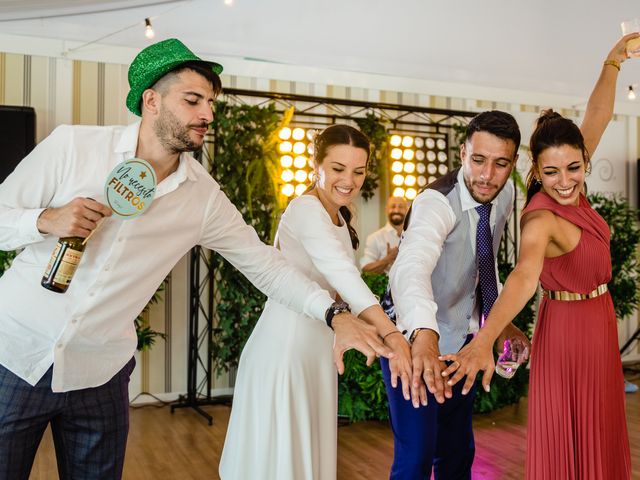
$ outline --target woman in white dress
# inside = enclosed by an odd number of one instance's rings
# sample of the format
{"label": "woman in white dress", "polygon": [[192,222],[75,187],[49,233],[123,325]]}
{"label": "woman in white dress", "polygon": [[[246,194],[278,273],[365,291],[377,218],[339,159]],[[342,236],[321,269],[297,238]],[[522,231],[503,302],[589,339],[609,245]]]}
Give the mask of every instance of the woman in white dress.
{"label": "woman in white dress", "polygon": [[[234,393],[234,401],[219,469],[222,480],[336,480],[337,458],[337,379],[335,362],[341,374],[342,363],[333,353],[334,333],[327,324],[291,310],[269,299],[264,310],[242,353]],[[314,139],[314,157],[316,180],[306,193],[291,202],[282,217],[275,242],[287,260],[332,294],[347,302],[355,315],[372,325],[395,354],[389,365],[396,386],[400,378],[405,398],[409,399],[409,383],[411,376],[411,357],[408,343],[387,317],[362,279],[356,265],[354,252],[358,244],[357,235],[349,223],[351,216],[348,206],[359,192],[364,181],[370,149],[368,138],[357,129],[344,125],[332,125]]]}

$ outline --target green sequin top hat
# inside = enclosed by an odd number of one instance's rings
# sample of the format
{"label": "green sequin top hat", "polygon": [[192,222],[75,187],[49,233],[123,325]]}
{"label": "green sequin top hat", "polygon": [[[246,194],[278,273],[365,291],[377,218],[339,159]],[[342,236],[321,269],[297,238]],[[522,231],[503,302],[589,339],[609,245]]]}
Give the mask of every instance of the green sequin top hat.
{"label": "green sequin top hat", "polygon": [[140,105],[142,93],[151,86],[163,76],[181,64],[192,61],[197,61],[209,66],[218,76],[224,68],[220,64],[203,60],[197,56],[180,41],[176,39],[168,39],[149,46],[144,49],[135,57],[128,70],[128,78],[130,89],[126,101],[127,108],[133,113],[139,116],[141,115]]}

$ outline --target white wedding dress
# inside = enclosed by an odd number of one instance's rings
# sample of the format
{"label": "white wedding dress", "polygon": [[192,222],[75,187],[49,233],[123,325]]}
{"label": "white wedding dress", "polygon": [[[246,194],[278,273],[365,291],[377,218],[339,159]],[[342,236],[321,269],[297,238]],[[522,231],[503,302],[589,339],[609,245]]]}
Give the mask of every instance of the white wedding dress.
{"label": "white wedding dress", "polygon": [[[219,469],[221,480],[335,480],[337,456],[337,374],[333,359],[334,333],[324,322],[290,310],[274,301],[268,299],[263,312],[242,353],[234,393],[234,401]],[[376,303],[376,299],[361,279],[355,263],[355,257],[346,225],[335,226],[318,198],[311,195],[304,195],[292,201],[283,215],[277,232],[276,243],[289,263],[295,266],[335,297],[336,290],[350,305],[355,314]]]}

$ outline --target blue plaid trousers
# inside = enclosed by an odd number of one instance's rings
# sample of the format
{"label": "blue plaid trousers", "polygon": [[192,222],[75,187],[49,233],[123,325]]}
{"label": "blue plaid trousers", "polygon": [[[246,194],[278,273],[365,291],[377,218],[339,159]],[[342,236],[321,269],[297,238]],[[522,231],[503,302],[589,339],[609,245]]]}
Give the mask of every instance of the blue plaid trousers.
{"label": "blue plaid trousers", "polygon": [[0,365],[0,480],[28,480],[35,455],[47,425],[51,424],[59,476],[63,480],[119,480],[122,476],[129,423],[129,404],[128,385],[130,376],[135,366],[133,357],[111,380],[102,386],[55,394],[51,389],[52,367],[34,387]]}

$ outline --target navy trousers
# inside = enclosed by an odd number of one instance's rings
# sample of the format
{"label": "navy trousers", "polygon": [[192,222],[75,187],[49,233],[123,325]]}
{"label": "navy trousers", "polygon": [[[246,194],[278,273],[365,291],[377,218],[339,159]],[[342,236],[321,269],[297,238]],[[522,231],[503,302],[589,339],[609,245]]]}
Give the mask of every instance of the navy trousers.
{"label": "navy trousers", "polygon": [[453,387],[453,398],[445,400],[444,404],[437,403],[434,396],[428,392],[428,405],[414,408],[411,402],[404,399],[400,385],[395,389],[391,386],[388,360],[381,358],[381,365],[388,398],[390,419],[394,437],[394,459],[390,475],[390,480],[429,480],[433,469],[435,480],[470,480],[475,448],[472,427],[473,402],[475,397],[475,387],[466,395],[461,394],[464,379]]}
{"label": "navy trousers", "polygon": [[51,424],[55,447],[59,478],[65,480],[119,480],[122,474],[129,422],[128,407],[128,386],[130,375],[136,365],[133,357],[111,380],[102,386],[62,393],[53,393],[51,389],[52,367],[36,385],[32,386],[0,365],[0,480],[28,480],[35,455],[47,425]]}

